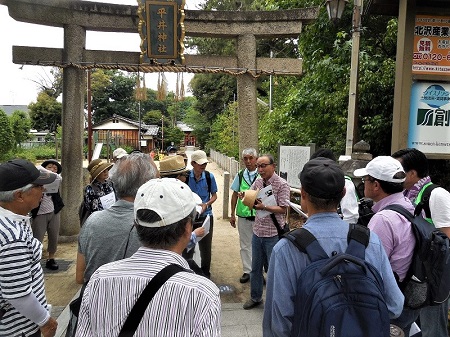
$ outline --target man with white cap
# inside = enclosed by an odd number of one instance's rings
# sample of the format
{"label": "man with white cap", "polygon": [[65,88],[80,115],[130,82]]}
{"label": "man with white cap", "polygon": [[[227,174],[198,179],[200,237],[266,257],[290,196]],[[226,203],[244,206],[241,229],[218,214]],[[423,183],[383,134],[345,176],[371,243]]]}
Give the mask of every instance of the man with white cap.
{"label": "man with white cap", "polygon": [[[379,156],[370,161],[365,168],[355,170],[354,175],[357,177],[362,177],[364,184],[364,192],[365,196],[372,199],[376,204],[371,208],[375,213],[368,225],[369,229],[377,234],[382,242],[394,273],[399,282],[403,281],[411,264],[415,242],[415,238],[411,227],[411,223],[404,217],[395,211],[383,209],[390,205],[396,204],[405,208],[413,214],[414,208],[410,200],[403,195],[403,183],[406,177],[403,167],[399,161],[389,156]],[[404,308],[401,315],[397,318],[390,321],[404,330],[405,336],[409,336],[411,324],[416,320],[420,310],[413,310]]]}
{"label": "man with white cap", "polygon": [[27,336],[35,337],[39,336],[50,337],[55,335],[57,324],[56,320],[50,317],[45,294],[43,272],[40,263],[42,252],[42,244],[33,236],[28,213],[39,205],[44,189],[44,185],[52,183],[57,176],[49,171],[39,171],[31,162],[21,159],[15,159],[4,163],[0,164],[0,282],[0,336]]}
{"label": "man with white cap", "polygon": [[191,153],[191,164],[193,168],[186,181],[192,191],[198,195],[202,200],[202,213],[199,219],[198,223],[201,224],[208,214],[210,217],[210,228],[209,232],[199,243],[199,247],[201,259],[201,268],[205,276],[209,278],[210,276],[211,257],[213,228],[213,214],[211,205],[217,200],[217,193],[218,189],[214,175],[206,170],[206,167],[209,162],[206,153],[200,149]]}
{"label": "man with white cap", "polygon": [[[141,242],[143,246],[130,258],[110,263],[99,268],[92,276],[85,290],[80,311],[79,324],[76,336],[117,336],[127,320],[129,314],[148,283],[153,281],[161,271],[170,265],[182,266],[181,270],[165,281],[148,304],[146,302],[142,320],[138,321],[134,336],[220,336],[221,332],[220,322],[221,308],[219,290],[215,284],[206,278],[193,273],[181,254],[190,240],[192,229],[192,220],[195,215],[196,202],[192,191],[181,181],[171,178],[151,179],[140,187],[137,193],[134,204],[135,225]],[[134,332],[128,330],[130,337]]]}

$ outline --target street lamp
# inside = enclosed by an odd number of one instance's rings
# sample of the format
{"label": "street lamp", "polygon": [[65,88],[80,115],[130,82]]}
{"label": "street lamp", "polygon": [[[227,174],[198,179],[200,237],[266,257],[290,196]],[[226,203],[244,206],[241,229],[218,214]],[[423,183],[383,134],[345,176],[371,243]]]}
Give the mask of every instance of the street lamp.
{"label": "street lamp", "polygon": [[[361,16],[363,0],[354,0],[352,23],[352,40],[351,63],[349,93],[348,113],[346,139],[346,146],[345,155],[351,156],[353,145],[357,137],[358,95],[359,62],[360,37],[361,27]],[[348,1],[346,0],[326,0],[326,6],[330,20],[334,22],[341,18],[345,6]]]}

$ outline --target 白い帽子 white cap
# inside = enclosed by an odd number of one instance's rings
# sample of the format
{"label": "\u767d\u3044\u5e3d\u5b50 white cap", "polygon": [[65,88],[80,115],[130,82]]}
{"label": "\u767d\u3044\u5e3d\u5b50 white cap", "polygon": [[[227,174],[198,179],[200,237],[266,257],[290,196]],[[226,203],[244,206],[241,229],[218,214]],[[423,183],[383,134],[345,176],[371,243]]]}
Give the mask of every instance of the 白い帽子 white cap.
{"label": "\u767d\u3044\u5e3d\u5b50 white cap", "polygon": [[[153,179],[144,184],[138,189],[134,203],[134,216],[137,223],[142,226],[147,227],[161,227],[173,224],[189,216],[195,210],[199,198],[190,189],[188,185],[174,178],[161,178],[159,179]],[[137,212],[143,209],[150,210],[158,214],[161,220],[150,223],[137,219]]]}
{"label": "\u767d\u3044\u5e3d\u5b50 white cap", "polygon": [[205,152],[201,150],[195,150],[191,155],[191,160],[192,162],[196,162],[197,164],[202,165],[209,162],[207,158],[207,156]]}
{"label": "\u767d\u3044\u5e3d\u5b50 white cap", "polygon": [[354,176],[359,177],[370,176],[378,180],[395,183],[404,183],[406,175],[402,166],[399,161],[389,156],[378,156],[369,162],[365,168],[358,169],[354,171]]}

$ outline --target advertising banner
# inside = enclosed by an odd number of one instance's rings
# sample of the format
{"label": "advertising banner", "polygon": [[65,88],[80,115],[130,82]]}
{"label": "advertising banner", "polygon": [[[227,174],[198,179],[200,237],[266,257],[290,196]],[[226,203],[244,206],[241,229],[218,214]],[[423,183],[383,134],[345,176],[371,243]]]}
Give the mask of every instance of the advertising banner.
{"label": "advertising banner", "polygon": [[425,153],[434,154],[450,154],[450,120],[449,116],[450,108],[450,83],[414,82],[412,86],[409,122],[408,143],[408,147],[415,148]]}
{"label": "advertising banner", "polygon": [[416,15],[416,19],[414,35],[413,63],[412,68],[412,74],[419,74],[450,75],[450,16]]}

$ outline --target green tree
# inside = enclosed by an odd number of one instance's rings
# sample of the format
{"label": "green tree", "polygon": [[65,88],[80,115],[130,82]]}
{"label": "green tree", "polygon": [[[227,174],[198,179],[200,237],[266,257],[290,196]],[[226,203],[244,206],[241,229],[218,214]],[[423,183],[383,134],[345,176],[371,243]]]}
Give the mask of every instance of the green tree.
{"label": "green tree", "polygon": [[228,75],[208,74],[198,74],[193,77],[190,83],[193,95],[196,97],[197,101],[195,107],[199,112],[205,116],[209,123],[211,123],[217,114],[221,113],[228,104],[234,100],[234,96],[236,92],[236,78]]}
{"label": "green tree", "polygon": [[23,142],[29,138],[29,134],[31,126],[31,121],[26,112],[18,110],[15,110],[9,118],[11,128],[14,138],[14,147],[17,148]]}
{"label": "green tree", "polygon": [[209,138],[206,148],[212,148],[222,153],[226,153],[227,155],[239,159],[239,141],[237,117],[237,101],[228,105],[226,110],[217,116],[212,125],[211,137]]}
{"label": "green tree", "polygon": [[182,141],[184,137],[184,132],[177,127],[168,126],[170,127],[164,127],[164,150],[173,142],[174,145],[178,147],[179,145]]}
{"label": "green tree", "polygon": [[39,87],[39,92],[43,92],[47,93],[51,97],[56,99],[62,94],[63,88],[63,69],[55,67],[50,69],[50,76],[45,75],[45,77],[41,75],[38,81],[34,81]]}
{"label": "green tree", "polygon": [[35,103],[31,103],[28,107],[31,120],[32,128],[39,130],[49,130],[50,132],[54,132],[59,124],[61,125],[62,104],[56,100],[56,98],[49,96],[46,92],[42,92],[38,94],[37,100]]}
{"label": "green tree", "polygon": [[136,79],[136,74],[126,75],[124,72],[115,70],[104,70],[100,69],[93,72],[91,76],[91,85],[92,101],[91,106],[93,113],[93,120],[95,124],[116,114],[136,120],[138,117],[138,104],[134,97],[135,93]]}
{"label": "green tree", "polygon": [[196,137],[197,145],[205,146],[206,142],[210,135],[210,125],[206,117],[197,110],[192,107],[186,111],[186,115],[184,119],[184,123],[189,126],[193,129],[192,135]]}
{"label": "green tree", "polygon": [[9,121],[8,117],[4,111],[0,108],[0,148],[2,149],[0,152],[0,160],[3,161],[9,158],[9,152],[13,149],[14,143],[14,137]]}
{"label": "green tree", "polygon": [[150,110],[142,117],[143,122],[149,125],[161,125],[161,119],[162,115],[161,111],[157,110]]}
{"label": "green tree", "polygon": [[[337,153],[343,153],[345,147],[351,51],[351,35],[346,32],[351,25],[351,9],[349,5],[342,20],[335,27],[329,22],[326,12],[322,9],[319,17],[313,24],[306,26],[298,42],[299,53],[303,58],[303,76],[299,79],[280,78],[274,92],[274,110],[272,114],[263,116],[260,125],[259,133],[261,150],[269,152],[276,151],[278,144],[292,145],[296,144],[301,145],[311,142],[323,147],[329,147]],[[358,99],[359,117],[358,121],[360,138],[370,143],[373,155],[390,153],[390,147],[394,84],[397,20],[389,17],[364,17],[360,53],[359,100]],[[305,4],[305,1],[272,1],[281,7],[286,9]],[[368,30],[372,34],[363,34]]]}

